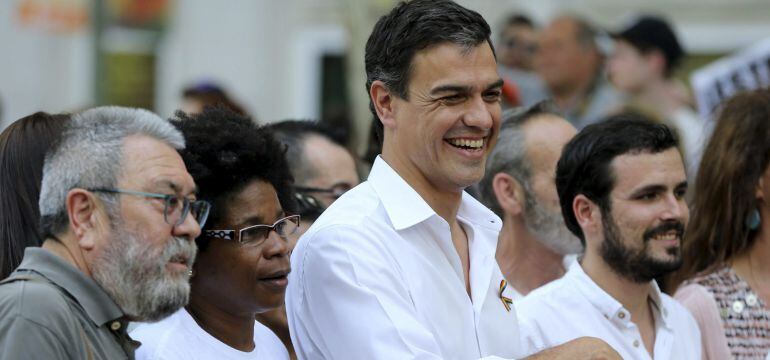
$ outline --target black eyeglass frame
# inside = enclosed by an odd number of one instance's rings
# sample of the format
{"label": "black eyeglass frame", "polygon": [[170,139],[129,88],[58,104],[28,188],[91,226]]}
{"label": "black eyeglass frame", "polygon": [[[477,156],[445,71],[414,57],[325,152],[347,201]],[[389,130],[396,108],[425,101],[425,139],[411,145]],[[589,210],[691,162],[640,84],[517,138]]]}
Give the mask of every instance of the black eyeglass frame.
{"label": "black eyeglass frame", "polygon": [[[176,195],[145,192],[121,189],[103,188],[89,188],[85,190],[93,192],[109,193],[138,196],[164,200],[164,210],[163,208],[164,221],[168,224],[174,226],[179,226],[184,222],[188,214],[192,212],[193,217],[200,227],[203,228],[205,224],[209,214],[211,206],[206,200],[199,200],[191,201],[187,197]],[[179,206],[171,203],[175,200],[178,201],[182,199],[182,210],[179,218],[174,222],[169,221],[169,216],[171,209],[175,209]]]}
{"label": "black eyeglass frame", "polygon": [[[260,224],[248,226],[239,230],[223,229],[218,229],[204,230],[203,235],[210,237],[225,240],[234,240],[235,233],[238,232],[238,238],[237,242],[240,244],[248,244],[256,246],[260,244],[266,240],[270,232],[276,232],[281,238],[286,238],[296,232],[299,227],[301,218],[300,215],[289,215],[275,221],[272,225]],[[244,231],[255,229],[256,228],[267,228],[266,236],[263,237],[256,241],[244,243],[242,235]],[[279,232],[279,226],[286,222],[291,222],[296,225],[290,233],[285,233]]]}

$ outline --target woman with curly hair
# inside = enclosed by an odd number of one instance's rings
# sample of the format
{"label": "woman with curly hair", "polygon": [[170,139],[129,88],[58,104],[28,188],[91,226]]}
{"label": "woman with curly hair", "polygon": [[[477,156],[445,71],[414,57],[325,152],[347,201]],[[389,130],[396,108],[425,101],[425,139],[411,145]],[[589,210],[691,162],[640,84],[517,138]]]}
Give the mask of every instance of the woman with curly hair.
{"label": "woman with curly hair", "polygon": [[187,146],[181,153],[189,172],[199,187],[198,198],[211,202],[212,208],[207,222],[196,242],[199,250],[193,266],[189,304],[170,317],[154,324],[141,325],[130,335],[143,343],[136,353],[138,359],[288,359],[287,350],[276,335],[255,320],[256,314],[281,307],[288,282],[290,248],[286,238],[298,228],[299,216],[286,214],[294,211],[292,180],[283,149],[267,129],[257,126],[249,119],[224,108],[209,108],[196,116],[177,112],[177,119],[172,120],[185,136]]}
{"label": "woman with curly hair", "polygon": [[723,105],[711,139],[705,149],[695,185],[691,216],[684,243],[684,266],[670,279],[669,290],[673,291],[682,284],[675,297],[691,310],[701,329],[704,359],[764,359],[770,348],[770,261],[770,206],[770,89],[738,94]]}

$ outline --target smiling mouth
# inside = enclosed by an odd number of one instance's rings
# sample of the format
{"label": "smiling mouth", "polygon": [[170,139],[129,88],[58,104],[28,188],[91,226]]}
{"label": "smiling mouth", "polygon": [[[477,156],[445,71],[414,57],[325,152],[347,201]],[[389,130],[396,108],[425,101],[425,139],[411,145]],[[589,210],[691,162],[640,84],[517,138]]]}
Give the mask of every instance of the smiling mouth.
{"label": "smiling mouth", "polygon": [[663,233],[664,234],[659,234],[653,237],[652,239],[658,241],[669,241],[678,240],[680,239],[678,234],[675,230],[671,232]]}
{"label": "smiling mouth", "polygon": [[444,139],[444,141],[454,147],[466,150],[479,150],[484,147],[485,139],[471,139],[455,138],[450,139]]}

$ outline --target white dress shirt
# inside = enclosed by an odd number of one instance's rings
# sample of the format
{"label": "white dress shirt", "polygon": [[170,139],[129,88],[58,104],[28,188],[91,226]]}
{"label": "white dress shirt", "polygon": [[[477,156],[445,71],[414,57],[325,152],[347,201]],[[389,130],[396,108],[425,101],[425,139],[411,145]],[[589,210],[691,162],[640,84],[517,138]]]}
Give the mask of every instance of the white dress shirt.
{"label": "white dress shirt", "polygon": [[476,359],[493,355],[511,358],[518,353],[520,340],[515,309],[500,297],[511,297],[510,286],[500,291],[503,276],[494,257],[501,219],[464,192],[457,217],[468,236],[470,263],[470,298],[466,289],[461,262],[453,244],[448,223],[434,212],[430,207],[385,161],[377,157],[367,181],[349,191],[331,205],[300,239],[291,257],[292,269],[286,296],[286,306],[293,344],[299,359]]}
{"label": "white dress shirt", "polygon": [[589,336],[604,340],[621,355],[623,359],[697,360],[701,358],[700,332],[694,319],[686,309],[666,294],[662,294],[654,281],[649,285],[653,288],[650,293],[655,323],[654,357],[650,356],[642,341],[638,328],[632,321],[629,311],[597,285],[583,270],[579,262],[574,262],[564,277],[534,291],[516,304],[520,322],[523,344],[526,354],[536,353],[542,349],[555,346],[580,337]]}

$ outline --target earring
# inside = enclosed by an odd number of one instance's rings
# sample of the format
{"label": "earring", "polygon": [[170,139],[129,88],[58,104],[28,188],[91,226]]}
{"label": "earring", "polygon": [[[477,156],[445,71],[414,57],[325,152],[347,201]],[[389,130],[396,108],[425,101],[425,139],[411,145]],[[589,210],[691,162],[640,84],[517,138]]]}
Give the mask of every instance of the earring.
{"label": "earring", "polygon": [[760,215],[758,210],[755,207],[749,214],[745,221],[745,224],[748,229],[753,231],[758,229],[761,221]]}
{"label": "earring", "polygon": [[191,278],[192,276],[193,278],[194,272],[191,268],[188,272],[188,276]]}

